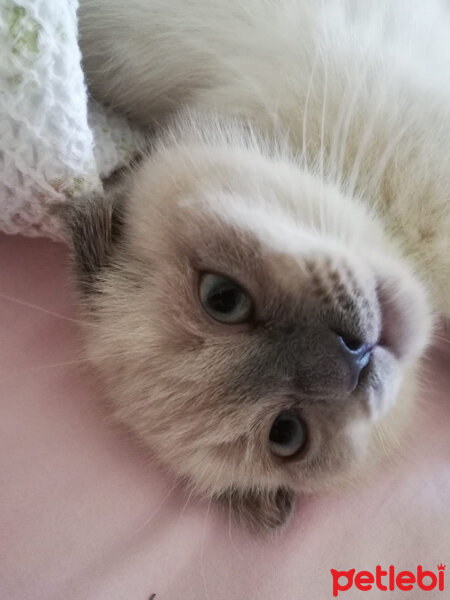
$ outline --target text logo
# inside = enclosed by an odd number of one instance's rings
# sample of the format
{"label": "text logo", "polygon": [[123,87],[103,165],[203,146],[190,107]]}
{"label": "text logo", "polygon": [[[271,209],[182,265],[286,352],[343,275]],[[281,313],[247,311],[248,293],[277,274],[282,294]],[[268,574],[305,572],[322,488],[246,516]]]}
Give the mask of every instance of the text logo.
{"label": "text logo", "polygon": [[394,566],[390,565],[387,570],[383,570],[381,566],[377,565],[374,574],[370,571],[362,571],[356,572],[355,568],[347,571],[338,571],[334,569],[330,570],[332,576],[333,596],[337,597],[340,592],[345,592],[354,587],[361,591],[368,591],[375,587],[382,591],[392,591],[396,590],[406,591],[410,591],[417,588],[426,591],[436,590],[444,591],[445,583],[444,578],[446,565],[440,564],[437,567],[437,572],[429,570],[424,570],[420,564],[417,568],[416,572],[408,571],[400,571],[397,573]]}

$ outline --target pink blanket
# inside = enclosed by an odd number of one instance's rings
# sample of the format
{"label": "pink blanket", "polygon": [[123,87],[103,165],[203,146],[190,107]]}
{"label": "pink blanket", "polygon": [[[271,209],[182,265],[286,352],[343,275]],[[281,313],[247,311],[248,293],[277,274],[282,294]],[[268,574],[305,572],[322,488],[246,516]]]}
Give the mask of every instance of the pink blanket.
{"label": "pink blanket", "polygon": [[[396,458],[386,463],[368,487],[301,500],[286,533],[269,540],[254,540],[214,507],[188,497],[156,469],[124,433],[109,430],[91,378],[84,370],[80,355],[77,325],[73,320],[73,292],[68,274],[66,248],[46,240],[0,237],[0,600],[147,600],[154,595],[154,600],[333,600],[333,570],[370,571],[358,585],[376,575],[376,566],[412,571],[415,576],[419,565],[444,579],[445,591],[422,591],[415,583],[412,591],[402,591],[396,583],[393,590],[381,591],[374,582],[371,591],[360,591],[348,573],[334,585],[350,589],[338,591],[338,598],[425,600],[450,598],[450,346],[442,339],[428,360],[417,427]],[[436,569],[439,563],[447,564],[447,572]],[[434,583],[430,575],[423,585]]]}

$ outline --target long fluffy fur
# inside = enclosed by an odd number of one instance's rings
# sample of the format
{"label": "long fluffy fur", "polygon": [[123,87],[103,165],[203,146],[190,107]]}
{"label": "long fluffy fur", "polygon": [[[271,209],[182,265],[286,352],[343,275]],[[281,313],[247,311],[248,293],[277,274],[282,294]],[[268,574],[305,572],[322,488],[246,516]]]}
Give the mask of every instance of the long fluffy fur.
{"label": "long fluffy fur", "polygon": [[192,3],[130,0],[125,8],[118,0],[82,0],[81,37],[89,81],[95,94],[148,125],[157,122],[175,108],[186,104],[197,109],[248,118],[260,129],[285,132],[292,144],[324,178],[336,179],[382,213],[386,225],[413,257],[440,308],[449,313],[450,245],[449,239],[450,141],[450,81],[449,8],[446,0],[415,0],[364,2],[356,0],[332,0],[317,2],[302,0],[235,0]]}
{"label": "long fluffy fur", "polygon": [[[417,362],[430,336],[432,314],[450,314],[450,48],[450,12],[447,2],[328,0],[217,0],[191,3],[157,0],[81,0],[81,41],[89,84],[94,94],[156,132],[151,153],[121,187],[121,236],[116,244],[107,230],[90,255],[109,259],[98,267],[84,303],[97,324],[87,332],[88,353],[101,371],[117,418],[130,427],[161,463],[202,493],[229,500],[248,521],[268,527],[283,523],[291,509],[295,493],[320,489],[350,479],[398,435],[409,415]],[[260,337],[245,331],[232,335],[206,323],[191,288],[199,265],[247,282],[273,323]],[[354,328],[356,334],[379,342],[366,388],[350,398],[333,382],[333,368],[324,355],[316,359],[304,331],[323,323],[330,327]],[[305,459],[287,463],[273,462],[266,449],[267,428],[280,408],[292,406],[293,396],[315,431]],[[88,232],[108,228],[104,213],[92,227],[98,211],[76,211],[76,219],[66,216],[72,229],[79,268],[90,263]],[[300,362],[309,357],[294,394],[295,366],[292,355]],[[307,380],[318,389],[308,395],[302,387]],[[107,349],[114,349],[115,357],[103,358]],[[105,200],[105,211],[111,212],[111,200]]]}

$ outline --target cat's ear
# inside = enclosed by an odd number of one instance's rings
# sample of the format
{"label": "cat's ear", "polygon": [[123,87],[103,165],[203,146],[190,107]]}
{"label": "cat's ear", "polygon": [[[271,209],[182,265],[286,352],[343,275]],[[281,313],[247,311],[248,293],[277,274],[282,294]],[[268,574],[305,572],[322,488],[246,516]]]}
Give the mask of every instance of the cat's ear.
{"label": "cat's ear", "polygon": [[276,490],[262,493],[254,491],[247,491],[243,493],[232,493],[226,497],[234,517],[246,527],[251,530],[257,533],[266,533],[282,528],[288,521],[295,505],[296,495],[291,489],[281,487]]}
{"label": "cat's ear", "polygon": [[94,193],[82,199],[68,201],[58,206],[57,213],[63,222],[72,251],[72,255],[80,287],[83,292],[91,291],[94,284],[102,270],[110,265],[112,257],[121,238],[124,221],[124,199],[123,190],[119,187],[116,189],[110,188],[103,192]]}

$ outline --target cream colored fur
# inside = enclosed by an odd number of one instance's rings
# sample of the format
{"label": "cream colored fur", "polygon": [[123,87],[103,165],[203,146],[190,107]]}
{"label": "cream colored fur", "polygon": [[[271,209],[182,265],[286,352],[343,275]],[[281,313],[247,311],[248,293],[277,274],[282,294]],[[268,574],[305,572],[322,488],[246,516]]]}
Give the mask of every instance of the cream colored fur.
{"label": "cream colored fur", "polygon": [[[361,470],[399,435],[410,413],[412,380],[416,377],[419,358],[430,337],[432,316],[450,315],[450,15],[447,2],[327,0],[215,0],[192,3],[156,0],[82,0],[80,18],[84,63],[93,93],[157,132],[151,154],[125,182],[123,238],[95,282],[96,293],[86,299],[88,315],[95,315],[95,326],[87,331],[88,353],[101,371],[117,418],[131,428],[162,464],[204,494],[229,498],[248,521],[268,527],[283,523],[292,503],[290,494],[321,489],[345,480]],[[270,342],[244,329],[233,332],[209,323],[201,312],[193,284],[198,269],[226,273],[247,286],[274,329],[324,323],[330,326],[359,323],[359,333],[376,343],[371,374],[365,388],[345,401],[337,392],[321,406],[301,394],[297,400],[312,428],[310,447],[302,461],[274,461],[264,444],[277,411],[292,405],[292,378],[275,373],[268,379]]]}
{"label": "cream colored fur", "polygon": [[183,104],[202,110],[248,118],[260,128],[278,131],[287,136],[296,152],[304,153],[321,177],[336,179],[382,213],[386,226],[404,245],[432,289],[432,298],[449,314],[450,244],[449,240],[450,140],[450,11],[447,1],[400,0],[396,1],[330,0],[321,2],[301,0],[216,0],[186,4],[179,0],[131,0],[125,5],[117,0],[81,0],[81,39],[89,81],[98,97],[117,106],[144,123],[150,123]]}

